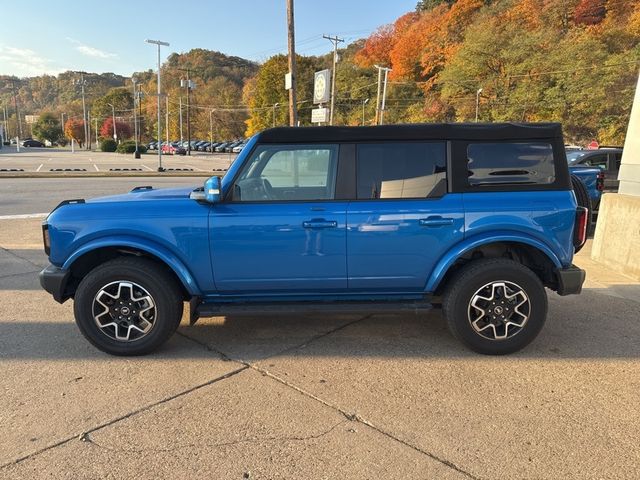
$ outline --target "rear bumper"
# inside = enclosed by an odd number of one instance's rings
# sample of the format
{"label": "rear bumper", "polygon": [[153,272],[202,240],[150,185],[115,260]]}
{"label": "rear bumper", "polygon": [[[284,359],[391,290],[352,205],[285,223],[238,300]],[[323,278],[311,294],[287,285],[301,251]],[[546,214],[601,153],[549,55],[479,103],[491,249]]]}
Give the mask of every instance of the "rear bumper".
{"label": "rear bumper", "polygon": [[53,265],[50,265],[42,270],[39,275],[39,280],[43,289],[52,295],[57,302],[62,303],[70,297],[65,294],[66,289],[70,275],[70,271],[62,269]]}
{"label": "rear bumper", "polygon": [[586,272],[572,264],[569,268],[557,269],[555,272],[558,280],[557,293],[562,296],[581,293],[582,286],[586,278]]}

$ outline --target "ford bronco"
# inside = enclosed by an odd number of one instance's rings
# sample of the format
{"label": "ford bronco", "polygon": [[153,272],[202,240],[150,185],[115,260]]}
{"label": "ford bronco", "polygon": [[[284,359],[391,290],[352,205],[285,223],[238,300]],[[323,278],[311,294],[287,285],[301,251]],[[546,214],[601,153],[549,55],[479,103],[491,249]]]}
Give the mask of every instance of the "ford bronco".
{"label": "ford bronco", "polygon": [[439,304],[452,334],[473,350],[486,354],[506,354],[523,348],[539,334],[547,316],[546,288],[563,295],[580,293],[586,275],[572,264],[573,253],[585,243],[588,210],[577,205],[567,164],[560,124],[504,124],[438,124],[350,127],[273,128],[254,135],[222,179],[214,175],[198,188],[160,189],[144,186],[122,195],[62,202],[43,223],[44,248],[52,264],[40,273],[41,284],[59,303],[73,297],[75,318],[81,333],[97,348],[115,355],[138,355],[154,351],[172,335],[182,319],[184,302],[188,302],[191,323],[204,316],[251,314],[422,311]]}

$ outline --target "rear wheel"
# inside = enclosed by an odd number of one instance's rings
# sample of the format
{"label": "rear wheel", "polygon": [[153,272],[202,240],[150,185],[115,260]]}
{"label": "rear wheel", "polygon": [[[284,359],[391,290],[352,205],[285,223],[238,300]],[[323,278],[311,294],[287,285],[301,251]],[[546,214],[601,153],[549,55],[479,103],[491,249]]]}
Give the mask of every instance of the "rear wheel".
{"label": "rear wheel", "polygon": [[[571,179],[573,188],[576,198],[578,206],[587,208],[588,210],[586,231],[589,232],[591,231],[592,223],[592,215],[593,213],[591,201],[586,187],[582,181],[576,176],[572,174]],[[583,246],[583,245],[575,248],[575,253],[577,253]]]}
{"label": "rear wheel", "polygon": [[512,353],[525,347],[537,336],[545,323],[547,312],[547,299],[544,287],[536,274],[520,263],[507,259],[483,259],[469,263],[450,281],[444,292],[442,306],[445,319],[452,334],[472,350],[484,354],[498,355]]}
{"label": "rear wheel", "polygon": [[115,355],[142,355],[152,352],[165,342],[175,330],[181,319],[183,310],[183,302],[178,284],[162,267],[149,260],[141,258],[123,258],[107,262],[92,270],[80,283],[75,296],[74,311],[77,325],[87,340],[102,351]]}

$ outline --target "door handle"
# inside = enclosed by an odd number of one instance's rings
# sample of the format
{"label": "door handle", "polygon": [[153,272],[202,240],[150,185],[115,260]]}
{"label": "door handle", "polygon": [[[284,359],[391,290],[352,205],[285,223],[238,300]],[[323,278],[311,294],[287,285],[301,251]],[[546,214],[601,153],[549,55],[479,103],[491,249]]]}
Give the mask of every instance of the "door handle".
{"label": "door handle", "polygon": [[450,226],[454,224],[454,218],[435,216],[431,216],[424,219],[419,219],[419,225],[429,227]]}
{"label": "door handle", "polygon": [[339,225],[337,221],[330,221],[322,219],[315,219],[313,220],[305,221],[304,220],[302,224],[304,228],[309,229],[318,229],[335,228]]}

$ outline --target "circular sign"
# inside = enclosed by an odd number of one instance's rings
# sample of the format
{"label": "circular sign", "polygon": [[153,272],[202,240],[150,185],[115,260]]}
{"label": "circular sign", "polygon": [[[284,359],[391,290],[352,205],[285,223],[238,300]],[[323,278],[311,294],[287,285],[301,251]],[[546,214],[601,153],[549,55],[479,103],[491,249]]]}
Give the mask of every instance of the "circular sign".
{"label": "circular sign", "polygon": [[322,101],[325,97],[327,85],[326,84],[326,80],[324,75],[318,75],[315,80],[314,89],[314,100],[318,101]]}

